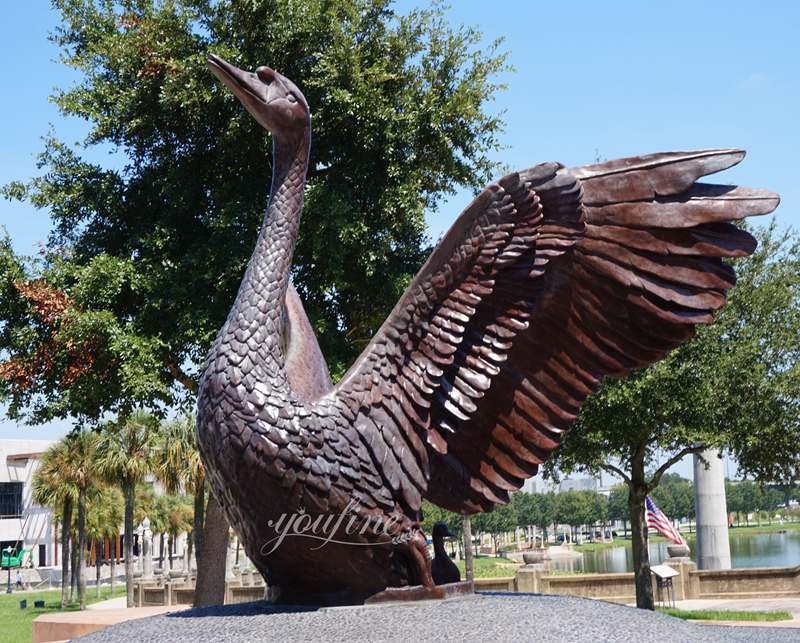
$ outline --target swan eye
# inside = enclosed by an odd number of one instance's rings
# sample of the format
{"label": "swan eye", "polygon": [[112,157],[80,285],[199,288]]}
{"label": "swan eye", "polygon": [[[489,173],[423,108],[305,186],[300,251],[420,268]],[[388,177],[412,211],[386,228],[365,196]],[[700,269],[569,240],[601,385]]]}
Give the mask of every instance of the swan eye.
{"label": "swan eye", "polygon": [[295,96],[293,94],[289,93],[287,96],[287,100],[291,103],[295,103],[297,100]]}

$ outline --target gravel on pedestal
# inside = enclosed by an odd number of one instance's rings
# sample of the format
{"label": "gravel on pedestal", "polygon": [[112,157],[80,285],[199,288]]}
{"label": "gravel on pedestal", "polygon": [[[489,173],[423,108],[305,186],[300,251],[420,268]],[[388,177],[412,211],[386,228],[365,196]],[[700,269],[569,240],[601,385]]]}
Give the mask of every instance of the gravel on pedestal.
{"label": "gravel on pedestal", "polygon": [[796,629],[714,626],[695,624],[660,614],[600,601],[566,596],[502,593],[481,593],[470,596],[439,601],[417,601],[412,603],[336,608],[318,608],[275,606],[260,602],[190,610],[125,622],[80,638],[81,643],[182,642],[321,641],[341,642],[368,641],[453,641],[480,640],[494,643],[508,641],[620,643],[651,640],[661,643],[730,642],[756,643],[800,640],[800,632]]}

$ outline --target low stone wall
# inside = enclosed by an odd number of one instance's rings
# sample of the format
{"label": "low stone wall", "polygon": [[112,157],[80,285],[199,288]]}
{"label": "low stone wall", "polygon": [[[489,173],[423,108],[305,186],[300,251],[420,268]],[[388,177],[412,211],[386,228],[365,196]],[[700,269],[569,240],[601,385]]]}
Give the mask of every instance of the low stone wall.
{"label": "low stone wall", "polygon": [[[665,562],[680,573],[673,579],[673,591],[676,600],[705,598],[712,599],[737,598],[775,598],[789,596],[800,596],[800,567],[744,568],[720,571],[716,570],[697,570],[695,562],[682,560]],[[559,594],[586,597],[621,603],[630,603],[635,601],[634,573],[553,575],[541,564],[520,566],[515,576],[492,579],[478,579],[475,583],[477,591],[508,591]],[[653,579],[653,589],[656,594],[655,578]]]}
{"label": "low stone wall", "polygon": [[474,580],[474,586],[476,591],[488,591],[513,592],[518,591],[516,588],[516,578],[512,576],[510,577],[480,578]]}
{"label": "low stone wall", "polygon": [[[720,571],[712,570],[697,570],[694,562],[680,560],[665,562],[680,573],[673,580],[673,592],[676,600],[705,598],[712,599],[737,598],[762,598],[800,596],[800,566],[773,568],[744,568]],[[567,595],[599,599],[619,603],[635,603],[634,573],[551,575],[543,564],[520,566],[515,576],[475,579],[476,591],[540,593]],[[138,581],[135,590],[136,606],[151,606],[191,605],[194,597],[194,580],[179,579],[170,581]],[[257,575],[245,575],[233,581],[226,582],[225,604],[255,601],[265,598],[265,585]],[[652,590],[656,595],[655,579]]]}
{"label": "low stone wall", "polygon": [[[134,590],[135,606],[140,607],[184,605],[192,605],[194,600],[195,578],[167,580],[163,578],[156,579],[141,579],[136,582]],[[225,604],[243,603],[265,598],[265,583],[249,577],[226,581],[225,598]]]}
{"label": "low stone wall", "polygon": [[725,570],[690,570],[691,586],[688,590],[698,598],[763,598],[800,595],[800,565],[793,567],[772,568],[768,567]]}

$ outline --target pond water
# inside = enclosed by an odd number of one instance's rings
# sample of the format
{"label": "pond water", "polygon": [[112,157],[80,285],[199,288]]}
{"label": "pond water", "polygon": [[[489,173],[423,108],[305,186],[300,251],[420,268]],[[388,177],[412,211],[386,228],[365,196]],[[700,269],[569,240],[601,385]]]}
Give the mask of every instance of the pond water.
{"label": "pond water", "polygon": [[[792,566],[800,564],[800,530],[794,529],[783,533],[737,534],[734,530],[730,534],[731,555],[733,568],[754,567],[771,567]],[[584,552],[581,557],[566,559],[555,559],[550,561],[551,569],[559,571],[593,573],[616,572],[629,572],[633,570],[633,561],[632,550],[629,543],[620,546],[593,552]],[[667,556],[667,542],[649,543],[650,564],[660,564]],[[694,533],[686,535],[692,552],[691,557],[695,560],[696,542]]]}

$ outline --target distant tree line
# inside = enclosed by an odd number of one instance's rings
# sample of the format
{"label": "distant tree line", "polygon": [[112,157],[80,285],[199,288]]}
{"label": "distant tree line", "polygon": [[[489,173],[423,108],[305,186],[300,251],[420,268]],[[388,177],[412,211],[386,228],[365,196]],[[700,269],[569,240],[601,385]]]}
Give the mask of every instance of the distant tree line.
{"label": "distant tree line", "polygon": [[[513,494],[508,504],[496,507],[492,512],[473,515],[472,520],[472,534],[490,534],[496,553],[503,534],[521,529],[530,534],[533,527],[538,531],[538,537],[545,543],[559,525],[570,526],[569,541],[577,541],[579,533],[588,533],[593,540],[599,531],[604,536],[613,524],[621,522],[623,526],[623,535],[627,536],[630,520],[627,485],[619,484],[612,487],[608,496],[592,490],[538,493],[520,492]],[[736,523],[750,525],[751,515],[762,516],[771,521],[781,507],[788,507],[791,500],[800,501],[800,488],[776,489],[749,480],[737,481],[725,480],[728,513],[734,514]],[[690,533],[695,516],[693,482],[675,473],[666,473],[651,495],[654,501],[666,516],[673,521],[688,522]],[[462,519],[459,515],[442,509],[425,501],[423,508],[423,529],[429,534],[437,521],[444,521],[454,535],[461,536]]]}

